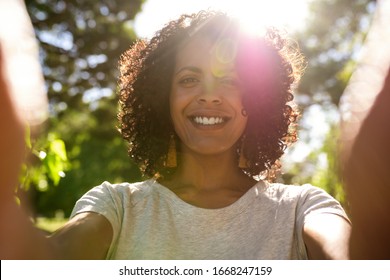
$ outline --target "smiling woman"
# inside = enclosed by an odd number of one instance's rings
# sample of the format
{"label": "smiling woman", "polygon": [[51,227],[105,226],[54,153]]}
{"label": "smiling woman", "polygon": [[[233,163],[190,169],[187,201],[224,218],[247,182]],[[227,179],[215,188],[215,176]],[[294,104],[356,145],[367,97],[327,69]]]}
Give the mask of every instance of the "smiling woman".
{"label": "smiling woman", "polygon": [[[176,20],[171,21],[150,40],[139,40],[120,57],[119,97],[120,109],[118,116],[120,132],[129,145],[129,155],[145,174],[145,180],[140,182],[112,184],[105,182],[91,189],[77,202],[67,223],[47,239],[41,239],[51,256],[63,259],[99,258],[114,259],[262,259],[344,259],[348,257],[349,220],[339,203],[323,190],[310,185],[296,186],[273,183],[273,171],[279,168],[278,160],[288,145],[297,141],[294,126],[298,113],[293,105],[293,90],[301,75],[302,60],[300,54],[277,29],[268,29],[264,36],[249,35],[237,21],[221,12],[203,11],[195,14],[181,16]],[[31,237],[31,252],[43,252]]]}
{"label": "smiling woman", "polygon": [[[171,116],[175,130],[181,140],[185,143],[182,149],[190,149],[202,153],[214,154],[223,152],[233,146],[240,137],[244,130],[247,122],[247,117],[241,114],[243,106],[238,74],[234,69],[233,61],[224,62],[219,60],[216,51],[219,47],[214,47],[215,42],[204,35],[195,34],[193,41],[186,45],[177,55],[170,98]],[[195,98],[198,102],[192,102]]]}
{"label": "smiling woman", "polygon": [[[123,55],[120,64],[122,74],[120,78],[122,111],[120,112],[122,136],[130,142],[130,153],[133,159],[138,162],[149,176],[154,176],[156,172],[171,172],[163,168],[165,152],[168,148],[168,140],[178,136],[185,144],[181,148],[186,149],[191,141],[196,146],[211,140],[216,141],[216,145],[208,146],[210,151],[223,151],[225,142],[230,139],[229,146],[232,159],[237,156],[232,143],[246,139],[246,147],[241,149],[248,163],[245,172],[253,176],[266,172],[272,177],[272,167],[278,168],[276,162],[284,152],[285,147],[296,140],[296,133],[293,128],[298,112],[288,103],[293,100],[292,89],[295,83],[299,80],[302,57],[277,30],[271,29],[265,37],[253,36],[247,33],[238,22],[222,13],[202,12],[194,19],[194,24],[187,25],[192,16],[182,16],[178,22],[172,21],[155,37],[148,43],[141,41]],[[217,126],[230,129],[212,131],[215,126],[206,128],[208,135],[212,133],[212,137],[192,132],[193,125],[185,125],[188,120],[199,129],[201,125],[196,122],[196,117],[207,122],[213,117],[220,117],[225,121]],[[190,102],[195,99],[205,107],[200,109],[195,103]],[[208,25],[208,17],[215,14],[216,18]],[[178,104],[187,108],[179,115]],[[148,110],[158,112],[155,116],[148,114]],[[149,53],[148,57],[143,57],[143,52]],[[247,113],[253,116],[247,120]]]}
{"label": "smiling woman", "polygon": [[268,29],[264,36],[249,35],[237,21],[220,12],[202,11],[192,15],[184,15],[169,23],[150,40],[140,40],[122,55],[120,62],[120,132],[129,145],[129,154],[150,179],[132,184],[125,183],[112,185],[107,182],[90,190],[75,206],[70,224],[80,216],[87,222],[99,213],[112,228],[111,239],[106,258],[121,259],[296,259],[319,258],[340,259],[348,257],[349,221],[339,203],[321,189],[307,185],[300,187],[272,183],[274,169],[279,167],[277,162],[287,145],[296,141],[294,126],[298,112],[291,105],[293,98],[293,86],[300,78],[301,56],[276,29]]}

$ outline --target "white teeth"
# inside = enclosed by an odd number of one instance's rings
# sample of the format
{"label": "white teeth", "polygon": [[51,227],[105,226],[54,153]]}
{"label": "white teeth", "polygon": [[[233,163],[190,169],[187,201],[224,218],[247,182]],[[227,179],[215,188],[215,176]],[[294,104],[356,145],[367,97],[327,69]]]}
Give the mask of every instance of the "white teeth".
{"label": "white teeth", "polygon": [[196,116],[198,117],[194,117],[194,121],[198,124],[207,125],[212,125],[219,124],[224,122],[224,119],[220,117],[209,117],[211,118],[206,117],[202,117]]}

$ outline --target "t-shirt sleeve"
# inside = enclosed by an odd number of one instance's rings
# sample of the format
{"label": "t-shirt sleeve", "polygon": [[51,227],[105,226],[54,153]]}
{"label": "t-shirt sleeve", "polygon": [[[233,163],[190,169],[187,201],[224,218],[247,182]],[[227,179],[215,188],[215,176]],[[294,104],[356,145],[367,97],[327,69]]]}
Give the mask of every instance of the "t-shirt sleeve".
{"label": "t-shirt sleeve", "polygon": [[340,203],[325,191],[323,189],[309,185],[303,185],[302,187],[303,189],[301,193],[297,208],[296,228],[299,242],[300,251],[306,253],[306,249],[303,240],[302,232],[304,224],[310,219],[314,217],[319,214],[337,215],[345,219],[349,223],[351,223],[346,213]]}
{"label": "t-shirt sleeve", "polygon": [[123,214],[123,192],[117,190],[114,186],[107,182],[100,185],[93,188],[83,195],[76,203],[71,214],[70,218],[71,218],[78,214],[86,212],[93,212],[98,213],[104,216],[110,222],[113,229],[113,243],[117,238],[119,229],[121,225]]}
{"label": "t-shirt sleeve", "polygon": [[338,215],[344,218],[348,221],[349,220],[343,208],[340,203],[325,191],[323,189],[309,185],[302,186],[303,190],[301,194],[300,201],[298,207],[298,218],[302,218],[304,223],[308,217],[317,214],[333,214]]}

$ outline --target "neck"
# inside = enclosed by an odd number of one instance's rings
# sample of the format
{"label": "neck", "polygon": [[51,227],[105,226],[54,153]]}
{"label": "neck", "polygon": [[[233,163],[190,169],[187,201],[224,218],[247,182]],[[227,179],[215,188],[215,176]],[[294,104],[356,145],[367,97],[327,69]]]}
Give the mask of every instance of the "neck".
{"label": "neck", "polygon": [[176,194],[179,198],[188,203],[199,207],[212,209],[224,207],[233,203],[251,188],[257,182],[252,178],[248,177],[238,166],[237,159],[234,150],[219,154],[205,155],[194,153],[190,151],[181,153],[179,162],[180,164],[175,173],[169,178],[164,179],[159,181]]}
{"label": "neck", "polygon": [[173,176],[171,182],[175,187],[179,186],[201,191],[225,189],[236,189],[241,186],[245,188],[254,183],[255,181],[244,174],[242,170],[238,166],[236,156],[233,150],[225,153],[215,155],[204,155],[189,153],[184,153],[182,154],[179,162],[181,163],[177,170]]}

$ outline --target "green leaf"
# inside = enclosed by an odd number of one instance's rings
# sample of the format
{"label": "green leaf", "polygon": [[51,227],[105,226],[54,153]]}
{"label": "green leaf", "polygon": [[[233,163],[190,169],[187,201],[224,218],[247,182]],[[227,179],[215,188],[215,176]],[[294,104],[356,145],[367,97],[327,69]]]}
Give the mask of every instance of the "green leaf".
{"label": "green leaf", "polygon": [[27,148],[31,150],[32,149],[31,138],[31,133],[30,126],[27,124],[26,123],[25,130],[25,143]]}
{"label": "green leaf", "polygon": [[67,157],[65,145],[63,140],[59,139],[54,139],[56,140],[51,141],[49,147],[49,152],[55,155],[60,159],[64,161],[68,160],[67,159]]}

